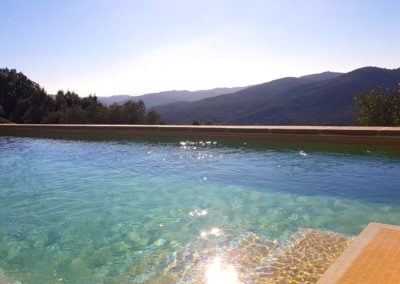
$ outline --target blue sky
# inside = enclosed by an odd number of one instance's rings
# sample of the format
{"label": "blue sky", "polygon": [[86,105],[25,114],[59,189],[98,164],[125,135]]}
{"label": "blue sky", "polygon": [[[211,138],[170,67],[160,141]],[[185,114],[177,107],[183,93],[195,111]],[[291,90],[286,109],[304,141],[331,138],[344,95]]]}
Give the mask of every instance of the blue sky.
{"label": "blue sky", "polygon": [[41,85],[51,94],[60,89],[73,90],[84,96],[94,93],[100,96],[122,94],[137,94],[176,89],[187,89],[192,90],[228,86],[243,86],[259,83],[286,76],[297,76],[329,70],[346,72],[363,66],[376,66],[390,68],[400,68],[400,1],[370,0],[288,0],[238,1],[145,0],[141,1],[127,0],[0,0],[0,67],[16,68]]}

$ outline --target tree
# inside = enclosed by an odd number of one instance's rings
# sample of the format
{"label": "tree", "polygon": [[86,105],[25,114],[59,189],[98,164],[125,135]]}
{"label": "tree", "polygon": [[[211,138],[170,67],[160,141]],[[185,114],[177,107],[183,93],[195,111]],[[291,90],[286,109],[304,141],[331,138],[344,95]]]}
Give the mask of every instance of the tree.
{"label": "tree", "polygon": [[54,110],[54,101],[47,95],[43,89],[39,92],[34,92],[31,96],[27,101],[27,108],[23,117],[23,123],[41,123],[44,118],[45,117]]}
{"label": "tree", "polygon": [[85,109],[87,122],[90,123],[95,123],[100,124],[105,122],[106,108],[101,104],[94,101],[93,101],[89,103],[89,104]]}
{"label": "tree", "polygon": [[60,123],[69,124],[84,124],[87,122],[85,112],[80,108],[76,106],[72,107],[70,107],[65,110],[65,112],[63,112],[60,119]]}
{"label": "tree", "polygon": [[4,118],[5,114],[3,107],[0,105],[0,123],[5,123],[9,122],[8,120]]}
{"label": "tree", "polygon": [[122,107],[124,108],[122,110],[124,119],[124,123],[129,124],[142,124],[144,123],[145,111],[145,106],[142,100],[138,101],[140,102],[129,101],[124,103]]}
{"label": "tree", "polygon": [[113,104],[107,108],[105,119],[106,122],[112,124],[122,124],[123,122],[123,118],[121,115],[121,106],[115,103]]}
{"label": "tree", "polygon": [[33,123],[39,123],[44,115],[45,116],[51,107],[49,104],[51,104],[45,91],[36,83],[31,81],[23,74],[13,69],[0,69],[0,106],[1,104],[4,112],[4,118],[16,122],[22,123],[26,122]]}
{"label": "tree", "polygon": [[160,124],[161,122],[161,116],[157,113],[154,111],[149,111],[146,115],[145,120],[145,124],[153,124],[151,125]]}
{"label": "tree", "polygon": [[160,122],[160,116],[153,111],[146,114],[145,104],[141,101],[137,102],[129,101],[121,105],[115,104],[109,107],[105,106],[98,101],[96,95],[92,95],[82,98],[72,91],[65,92],[61,90],[54,96],[49,96],[44,89],[40,87],[37,83],[30,81],[25,75],[14,70],[15,69],[0,69],[0,121],[5,122],[10,121],[18,123],[99,123],[122,124],[142,124],[144,123],[155,124]]}
{"label": "tree", "polygon": [[381,87],[359,95],[355,97],[356,121],[363,125],[376,126],[400,126],[400,83],[397,87],[391,90],[381,86]]}
{"label": "tree", "polygon": [[63,113],[60,111],[55,111],[51,112],[42,119],[41,123],[46,124],[56,124],[61,123],[61,121]]}

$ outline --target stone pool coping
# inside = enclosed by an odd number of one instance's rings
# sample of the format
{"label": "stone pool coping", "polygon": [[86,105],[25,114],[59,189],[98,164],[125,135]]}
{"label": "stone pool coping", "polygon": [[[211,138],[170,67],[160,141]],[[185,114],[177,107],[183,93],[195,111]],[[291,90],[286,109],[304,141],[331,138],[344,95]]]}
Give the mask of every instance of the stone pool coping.
{"label": "stone pool coping", "polygon": [[159,137],[168,138],[220,139],[228,140],[245,141],[285,142],[306,143],[325,143],[382,146],[391,146],[400,147],[400,127],[370,127],[348,126],[203,126],[181,125],[96,125],[74,124],[0,124],[0,136],[56,137],[65,138],[72,136],[86,138],[95,137],[102,138],[108,137],[115,138],[155,138]]}
{"label": "stone pool coping", "polygon": [[377,223],[370,223],[353,242],[327,270],[322,276],[317,283],[320,284],[365,284],[369,283],[373,284],[378,283],[383,284],[400,283],[400,226]]}

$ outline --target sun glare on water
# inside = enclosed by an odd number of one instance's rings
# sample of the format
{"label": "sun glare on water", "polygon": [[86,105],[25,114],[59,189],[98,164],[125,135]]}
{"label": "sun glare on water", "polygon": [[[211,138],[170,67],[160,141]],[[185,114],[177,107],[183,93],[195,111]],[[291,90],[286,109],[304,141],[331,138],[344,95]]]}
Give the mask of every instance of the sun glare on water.
{"label": "sun glare on water", "polygon": [[221,258],[215,258],[211,263],[208,268],[206,272],[206,274],[207,284],[222,284],[220,283],[229,284],[240,284],[237,273],[231,265],[222,265],[222,261]]}

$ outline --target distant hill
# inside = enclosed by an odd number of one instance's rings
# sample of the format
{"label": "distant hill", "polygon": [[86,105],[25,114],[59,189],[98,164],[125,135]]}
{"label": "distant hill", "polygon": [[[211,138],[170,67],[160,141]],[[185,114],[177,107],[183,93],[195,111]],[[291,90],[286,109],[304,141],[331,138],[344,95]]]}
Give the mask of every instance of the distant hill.
{"label": "distant hill", "polygon": [[98,101],[102,103],[107,106],[109,106],[115,103],[119,104],[124,101],[129,100],[129,98],[133,98],[135,96],[125,95],[113,95],[115,96],[102,97],[98,97]]}
{"label": "distant hill", "polygon": [[341,75],[343,75],[343,73],[333,72],[328,71],[324,72],[316,74],[306,75],[299,78],[308,79],[314,81],[322,81],[324,80],[333,79]]}
{"label": "distant hill", "polygon": [[217,124],[223,124],[276,125],[280,124],[285,125],[349,125],[354,124],[352,108],[355,95],[378,87],[382,84],[388,87],[393,87],[400,82],[400,69],[391,70],[373,67],[364,67],[345,74],[327,72],[295,78],[291,77],[280,79],[250,87],[229,95],[222,95],[193,102],[180,102],[152,108],[160,114],[164,122],[168,124],[190,124],[194,119],[204,123],[210,121]]}
{"label": "distant hill", "polygon": [[191,91],[183,90],[179,90],[167,91],[156,93],[152,93],[139,96],[121,95],[106,97],[98,97],[99,101],[106,105],[110,105],[114,103],[121,104],[125,102],[130,100],[137,101],[142,100],[148,108],[159,106],[176,102],[191,102],[203,99],[220,95],[234,93],[243,89],[247,87],[235,87],[233,88],[218,88],[207,90]]}

